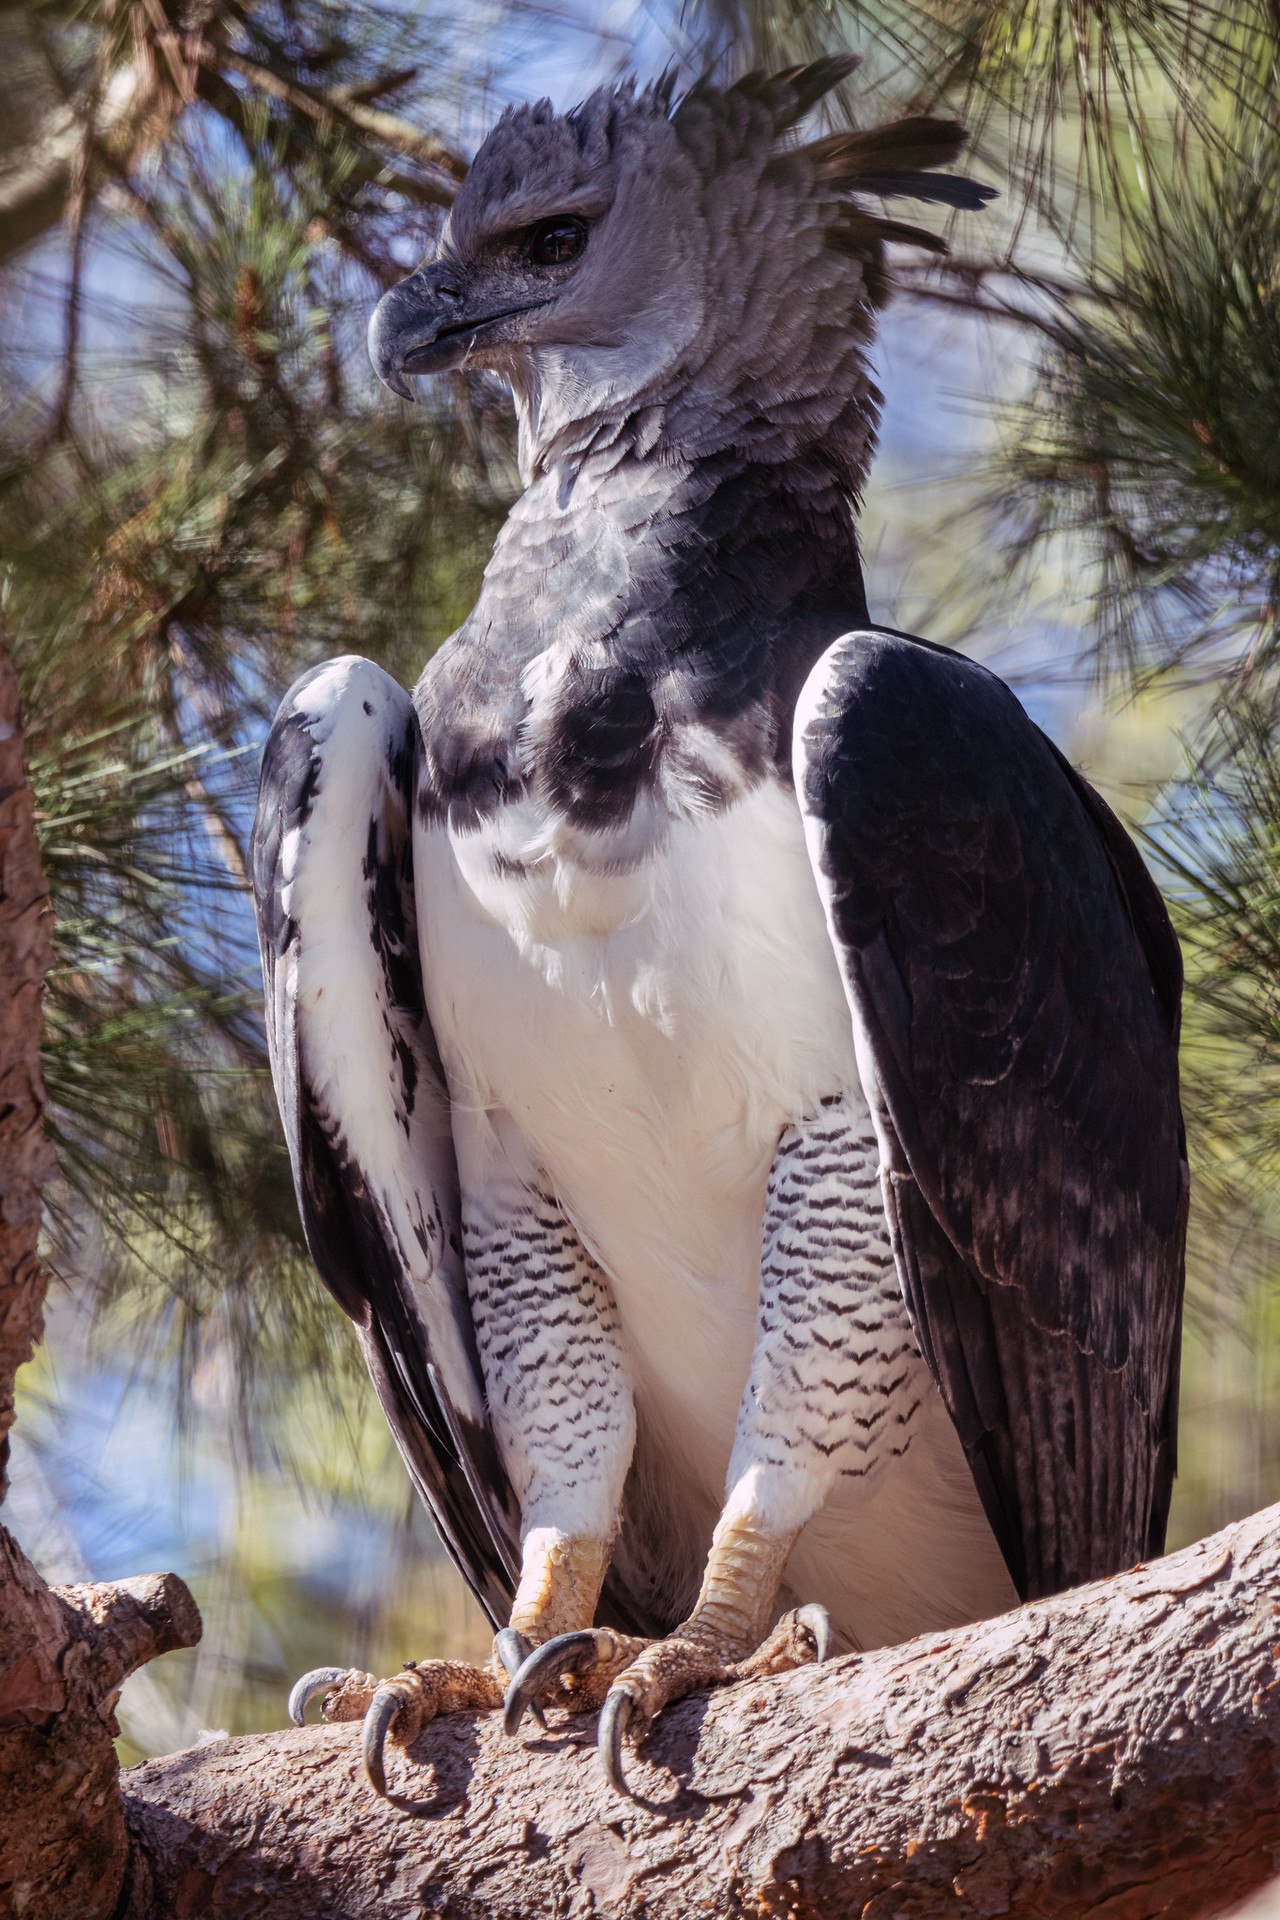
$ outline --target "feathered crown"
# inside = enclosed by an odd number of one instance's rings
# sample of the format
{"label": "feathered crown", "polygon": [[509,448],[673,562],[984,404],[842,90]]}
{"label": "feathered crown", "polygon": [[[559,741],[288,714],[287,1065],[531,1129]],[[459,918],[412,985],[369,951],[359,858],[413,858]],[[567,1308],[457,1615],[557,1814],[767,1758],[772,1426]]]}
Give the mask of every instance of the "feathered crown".
{"label": "feathered crown", "polygon": [[[944,255],[949,251],[945,239],[927,229],[875,213],[858,203],[858,197],[907,198],[978,211],[997,195],[997,190],[966,177],[935,171],[957,161],[968,140],[966,129],[958,122],[915,114],[871,129],[835,133],[810,142],[781,144],[765,166],[763,180],[805,194],[817,187],[833,204],[825,235],[828,247],[859,261],[868,297],[878,305],[886,292],[883,247],[890,240]],[[755,70],[725,89],[700,81],[677,99],[669,79],[650,90],[654,106],[668,112],[682,139],[711,171],[724,164],[726,141],[757,135],[760,115],[767,116],[774,139],[783,143],[812,107],[862,63],[859,55],[845,54],[769,73]]]}

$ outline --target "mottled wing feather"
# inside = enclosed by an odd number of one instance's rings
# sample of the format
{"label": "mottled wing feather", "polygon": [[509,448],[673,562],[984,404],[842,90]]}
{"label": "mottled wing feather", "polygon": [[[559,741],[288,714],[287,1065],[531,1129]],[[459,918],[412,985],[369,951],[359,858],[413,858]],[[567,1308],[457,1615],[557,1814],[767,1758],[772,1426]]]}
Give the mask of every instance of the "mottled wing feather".
{"label": "mottled wing feather", "polygon": [[1175,1058],[1181,961],[1164,906],[1124,829],[1032,723],[1004,683],[966,659],[901,635],[867,630],[837,641],[812,674],[797,712],[794,765],[814,867],[852,1008],[859,1063],[880,1132],[883,1191],[905,1296],[922,1350],[950,1411],[1013,1578],[1024,1596],[1049,1593],[1161,1551],[1173,1472],[1188,1179]]}
{"label": "mottled wing feather", "polygon": [[308,1245],[322,1278],[355,1324],[379,1399],[413,1480],[436,1520],[442,1540],[492,1622],[506,1622],[518,1570],[519,1516],[487,1419],[462,1269],[457,1184],[446,1089],[422,995],[408,826],[418,728],[408,695],[370,662],[346,657],[304,675],[289,691],[266,744],[252,844],[252,873],[264,976],[272,1069]]}

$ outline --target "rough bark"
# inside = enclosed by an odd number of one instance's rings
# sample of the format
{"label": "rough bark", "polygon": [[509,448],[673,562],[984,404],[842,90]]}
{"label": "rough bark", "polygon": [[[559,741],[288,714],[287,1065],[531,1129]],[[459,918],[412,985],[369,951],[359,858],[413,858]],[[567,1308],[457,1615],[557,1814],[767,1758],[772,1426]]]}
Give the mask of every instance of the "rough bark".
{"label": "rough bark", "polygon": [[117,1913],[130,1860],[113,1738],[119,1730],[113,1712],[124,1677],[164,1651],[197,1643],[200,1617],[186,1586],[172,1574],[151,1575],[115,1584],[49,1588],[6,1530],[0,1527],[0,1913],[13,1912],[32,1920],[106,1920]]}
{"label": "rough bark", "polygon": [[14,1378],[41,1337],[44,1281],[37,1255],[42,1185],[52,1172],[53,1156],[43,1132],[44,1089],[39,1055],[41,995],[50,958],[52,919],[35,830],[34,803],[26,778],[15,677],[4,634],[0,627],[0,1501],[7,1485],[8,1435],[14,1419]]}
{"label": "rough bark", "polygon": [[495,1715],[455,1718],[429,1728],[393,1769],[430,1810],[416,1815],[376,1801],[359,1775],[356,1728],[320,1727],[217,1744],[147,1763],[124,1776],[128,1822],[138,1851],[132,1917],[253,1914],[255,1920],[448,1915],[450,1920],[512,1920],[595,1914],[678,1920],[704,1915],[811,1920],[938,1920],[938,1915],[1195,1920],[1224,1912],[1280,1868],[1280,1506],[1152,1566],[959,1631],[681,1704],[630,1765],[640,1803],[619,1803],[604,1784],[590,1749],[591,1727],[563,1723],[516,1746],[502,1740]]}

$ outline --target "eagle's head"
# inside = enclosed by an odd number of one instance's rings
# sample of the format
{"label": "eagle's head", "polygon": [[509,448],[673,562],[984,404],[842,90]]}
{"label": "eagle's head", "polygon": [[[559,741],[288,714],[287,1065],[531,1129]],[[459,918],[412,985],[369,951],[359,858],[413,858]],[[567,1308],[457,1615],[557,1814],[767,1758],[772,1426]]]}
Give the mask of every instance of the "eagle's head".
{"label": "eagle's head", "polygon": [[754,74],[723,90],[701,83],[676,100],[671,84],[602,89],[565,115],[543,102],[505,112],[481,147],[453,204],[436,256],[383,297],[370,324],[370,350],[378,375],[399,394],[411,397],[406,377],[466,366],[495,370],[512,381],[530,463],[545,459],[566,433],[644,412],[678,445],[765,450],[784,423],[789,443],[829,433],[842,413],[863,419],[843,461],[856,485],[874,431],[878,399],[863,360],[876,308],[887,296],[884,244],[891,240],[946,251],[938,236],[884,217],[866,202],[898,195],[980,208],[992,190],[933,170],[954,161],[966,139],[958,124],[922,117],[802,144],[793,130],[810,108],[858,63],[842,56],[769,76]]}

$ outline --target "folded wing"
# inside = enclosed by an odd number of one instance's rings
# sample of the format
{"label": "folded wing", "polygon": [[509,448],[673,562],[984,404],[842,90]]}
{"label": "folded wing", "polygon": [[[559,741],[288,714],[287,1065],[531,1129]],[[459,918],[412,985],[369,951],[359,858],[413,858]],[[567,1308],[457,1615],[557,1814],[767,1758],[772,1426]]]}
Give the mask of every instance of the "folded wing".
{"label": "folded wing", "polygon": [[489,1427],[463,1275],[457,1178],[445,1082],[423,1001],[409,836],[418,727],[409,696],[373,663],[349,656],[313,670],[292,686],[272,727],[264,758],[252,844],[252,875],[264,975],[271,1062],[307,1242],[320,1274],[355,1324],[377,1393],[409,1472],[436,1520],[443,1541],[493,1624],[506,1624],[519,1567],[519,1514]]}
{"label": "folded wing", "polygon": [[1176,1075],[1181,957],[1161,899],[1126,832],[993,675],[961,657],[890,632],[857,632],[838,640],[811,675],[795,717],[795,771],[811,857],[850,1002],[860,1067],[880,1138],[883,1190],[904,1293],[919,1342],[955,1424],[1013,1579],[1026,1597],[1055,1591],[1162,1551],[1173,1472],[1188,1178]]}

